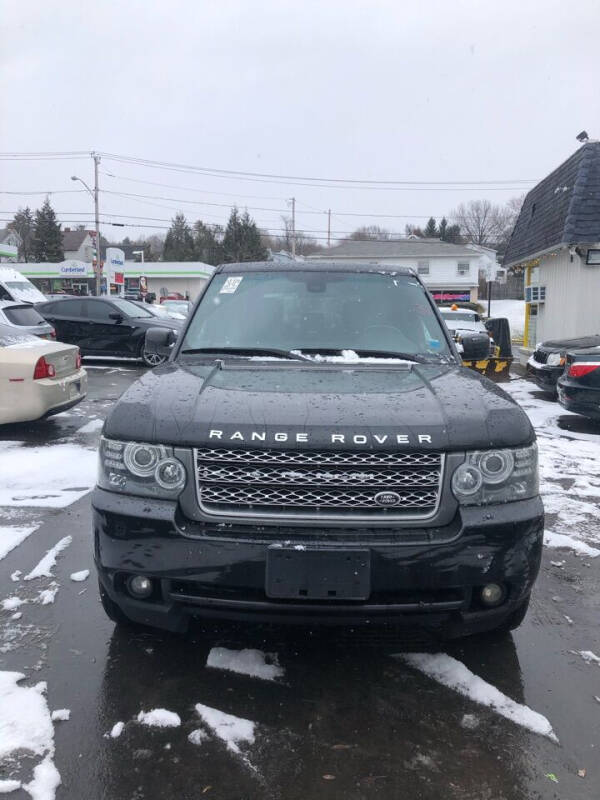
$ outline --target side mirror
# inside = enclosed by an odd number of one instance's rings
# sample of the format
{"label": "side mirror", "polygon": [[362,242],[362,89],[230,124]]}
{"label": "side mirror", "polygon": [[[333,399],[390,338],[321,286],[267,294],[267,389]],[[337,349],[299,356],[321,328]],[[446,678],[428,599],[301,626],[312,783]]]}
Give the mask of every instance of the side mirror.
{"label": "side mirror", "polygon": [[122,322],[124,318],[122,314],[118,312],[114,312],[109,314],[109,318],[114,321],[118,323]]}
{"label": "side mirror", "polygon": [[475,333],[471,334],[462,334],[459,344],[462,345],[462,361],[477,361],[489,358],[490,352],[490,337],[485,333]]}
{"label": "side mirror", "polygon": [[176,334],[170,329],[156,327],[147,329],[145,340],[145,351],[151,353],[163,356],[169,356],[172,348],[177,338]]}

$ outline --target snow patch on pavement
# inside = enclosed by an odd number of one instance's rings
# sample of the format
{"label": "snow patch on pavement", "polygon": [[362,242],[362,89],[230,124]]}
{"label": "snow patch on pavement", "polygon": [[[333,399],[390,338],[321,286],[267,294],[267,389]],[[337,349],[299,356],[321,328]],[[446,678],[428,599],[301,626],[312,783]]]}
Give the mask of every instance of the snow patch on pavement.
{"label": "snow patch on pavement", "polygon": [[16,780],[6,779],[0,779],[0,794],[7,794],[15,791],[21,787],[21,782]]}
{"label": "snow patch on pavement", "polygon": [[0,526],[0,561],[11,551],[19,545],[32,533],[36,530],[38,526],[30,527],[16,527]]}
{"label": "snow patch on pavement", "polygon": [[110,732],[110,737],[114,739],[119,738],[123,731],[124,727],[124,722],[120,721],[113,726]]}
{"label": "snow patch on pavement", "polygon": [[75,572],[70,575],[70,580],[77,582],[81,582],[86,580],[90,573],[90,569],[88,569],[77,572]]}
{"label": "snow patch on pavement", "polygon": [[558,739],[553,731],[550,723],[547,718],[524,705],[517,703],[505,695],[492,685],[473,673],[461,662],[443,653],[412,653],[395,656],[431,678],[480,704],[491,708],[499,714],[521,726],[546,737],[557,743]]}
{"label": "snow patch on pavement", "polygon": [[62,508],[67,506],[79,499],[92,489],[96,481],[97,455],[95,451],[70,443],[63,443],[33,447],[25,446],[19,441],[0,442],[0,474],[4,477],[0,486],[0,506]]}
{"label": "snow patch on pavement", "polygon": [[103,427],[104,423],[104,419],[92,419],[86,424],[78,429],[77,433],[85,433],[83,434],[92,433],[98,431]]}
{"label": "snow patch on pavement", "polygon": [[283,668],[279,666],[276,654],[266,654],[262,651],[253,649],[233,650],[222,647],[213,647],[210,652],[205,666],[272,681],[283,676],[284,672]]}
{"label": "snow patch on pavement", "polygon": [[59,588],[59,584],[53,581],[47,589],[40,591],[37,599],[42,605],[46,605],[54,603],[55,598]]}
{"label": "snow patch on pavement", "polygon": [[208,739],[208,734],[204,730],[200,729],[195,729],[187,737],[190,742],[195,745],[200,745],[204,741]]}
{"label": "snow patch on pavement", "polygon": [[147,712],[140,711],[137,717],[137,721],[147,726],[165,728],[179,727],[181,724],[181,719],[177,713],[161,708],[157,708]]}
{"label": "snow patch on pavement", "polygon": [[22,605],[27,603],[28,601],[20,598],[16,596],[11,596],[1,601],[0,605],[4,611],[13,611],[18,608]]}
{"label": "snow patch on pavement", "polygon": [[573,432],[559,427],[558,417],[573,416],[557,403],[534,395],[538,391],[535,385],[523,379],[511,380],[504,388],[518,402],[528,415],[536,431],[539,456],[540,478],[540,489],[546,513],[552,515],[551,528],[545,535],[545,543],[551,547],[568,547],[583,555],[594,557],[600,554],[600,438],[594,434]]}
{"label": "snow patch on pavement", "polygon": [[51,712],[51,717],[52,721],[68,721],[70,718],[70,709],[63,708],[65,709],[57,709]]}
{"label": "snow patch on pavement", "polygon": [[31,687],[19,686],[20,682],[25,679],[25,675],[17,672],[0,672],[0,761],[9,758],[13,759],[21,750],[43,758],[35,767],[32,780],[23,786],[34,800],[54,800],[56,787],[60,784],[60,776],[53,763],[54,749],[54,729],[45,696],[46,684],[42,682]]}
{"label": "snow patch on pavement", "polygon": [[52,570],[56,564],[57,556],[72,543],[72,536],[68,535],[57,542],[54,547],[48,550],[46,554],[30,573],[29,572],[23,579],[27,581],[40,577],[53,577]]}
{"label": "snow patch on pavement", "polygon": [[196,711],[207,726],[217,737],[223,741],[229,750],[239,755],[241,754],[240,744],[253,744],[255,739],[255,723],[251,721],[231,715],[214,708],[201,704],[195,704]]}
{"label": "snow patch on pavement", "polygon": [[577,654],[581,656],[584,661],[589,664],[595,664],[600,666],[600,657],[595,654],[594,652],[590,651],[576,651]]}

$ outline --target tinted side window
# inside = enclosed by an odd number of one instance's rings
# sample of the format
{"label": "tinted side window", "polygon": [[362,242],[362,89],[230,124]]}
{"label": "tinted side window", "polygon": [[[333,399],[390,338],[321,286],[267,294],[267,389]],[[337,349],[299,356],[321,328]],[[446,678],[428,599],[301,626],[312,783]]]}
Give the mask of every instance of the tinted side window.
{"label": "tinted side window", "polygon": [[83,315],[82,306],[82,301],[78,300],[63,300],[39,306],[41,312],[45,315],[56,315],[66,317],[79,317]]}
{"label": "tinted side window", "polygon": [[118,313],[118,310],[112,306],[112,304],[99,301],[89,300],[84,302],[87,307],[87,315],[91,320],[103,322],[110,322],[110,314],[114,313]]}

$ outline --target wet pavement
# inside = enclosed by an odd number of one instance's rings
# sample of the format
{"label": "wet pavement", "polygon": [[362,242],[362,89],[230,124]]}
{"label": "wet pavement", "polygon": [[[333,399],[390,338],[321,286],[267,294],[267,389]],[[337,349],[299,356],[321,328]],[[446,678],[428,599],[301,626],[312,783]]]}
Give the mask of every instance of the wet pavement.
{"label": "wet pavement", "polygon": [[[600,651],[600,559],[547,547],[529,615],[520,629],[509,636],[472,639],[441,648],[505,695],[547,717],[560,743],[532,732],[430,678],[392,655],[398,648],[353,647],[333,637],[313,642],[297,633],[264,640],[259,632],[247,629],[242,637],[195,633],[185,638],[160,633],[118,629],[106,618],[98,600],[91,550],[90,504],[88,494],[65,508],[0,509],[0,525],[40,524],[39,528],[0,561],[0,599],[12,594],[31,599],[52,580],[24,583],[10,580],[15,570],[29,571],[59,539],[71,535],[73,541],[59,556],[53,575],[59,586],[54,604],[23,604],[18,621],[0,611],[0,669],[24,672],[27,685],[46,680],[49,709],[69,708],[70,720],[55,723],[55,763],[63,779],[56,798],[124,800],[282,798],[310,800],[333,798],[459,798],[463,800],[521,800],[525,798],[597,799],[600,795],[600,684],[600,664],[586,663],[577,651]],[[90,451],[98,438],[101,419],[125,387],[142,372],[137,366],[89,363],[90,395],[76,410],[45,422],[2,429],[0,440],[38,444],[72,442]],[[251,646],[276,655],[284,675],[274,682],[206,667],[207,654],[215,643],[231,648]],[[198,745],[187,740],[190,732],[203,726],[194,705],[199,703],[255,723],[254,740],[237,753],[211,734]],[[134,721],[140,711],[163,707],[180,715],[180,727],[153,729]],[[0,778],[29,778],[34,760],[24,758],[0,766]],[[600,429],[582,419],[569,416],[564,429],[578,431],[600,447]],[[71,573],[90,568],[90,577],[81,583],[70,580]],[[106,735],[119,720],[126,724],[118,739]],[[19,789],[8,796],[20,800],[30,795]]]}

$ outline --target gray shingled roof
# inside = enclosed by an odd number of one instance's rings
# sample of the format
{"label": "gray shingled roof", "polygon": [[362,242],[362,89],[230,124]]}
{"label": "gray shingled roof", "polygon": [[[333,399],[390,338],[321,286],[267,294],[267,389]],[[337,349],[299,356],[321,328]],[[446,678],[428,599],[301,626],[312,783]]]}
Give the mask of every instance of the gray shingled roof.
{"label": "gray shingled roof", "polygon": [[89,232],[86,230],[63,230],[62,234],[63,250],[69,252],[78,250]]}
{"label": "gray shingled roof", "polygon": [[440,256],[477,258],[479,254],[465,246],[444,242],[439,239],[402,239],[400,240],[378,241],[361,241],[347,240],[325,252],[306,257],[309,260],[323,260],[348,257],[364,259],[376,259],[406,257],[424,258]]}
{"label": "gray shingled roof", "polygon": [[600,142],[589,142],[583,146],[528,193],[512,234],[503,262],[506,267],[518,263],[558,245],[587,244],[600,242]]}

